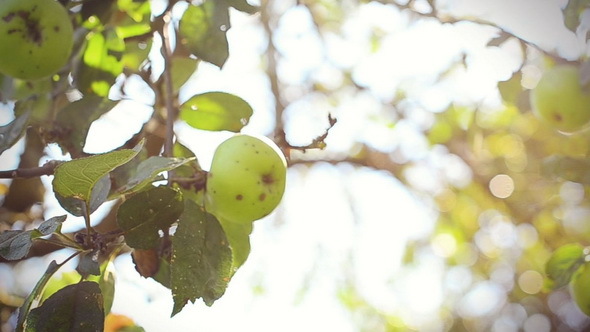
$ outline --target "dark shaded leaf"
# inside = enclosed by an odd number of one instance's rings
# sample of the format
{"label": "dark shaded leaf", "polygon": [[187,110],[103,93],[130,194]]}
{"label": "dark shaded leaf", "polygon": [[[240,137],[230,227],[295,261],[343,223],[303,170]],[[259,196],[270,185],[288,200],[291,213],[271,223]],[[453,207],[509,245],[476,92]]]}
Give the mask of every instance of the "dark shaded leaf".
{"label": "dark shaded leaf", "polygon": [[224,92],[209,92],[201,94],[195,95],[181,105],[180,110],[180,118],[194,128],[213,131],[218,131],[225,130],[233,132],[239,132],[248,122],[253,113],[252,107],[240,97]]}
{"label": "dark shaded leaf", "polygon": [[118,190],[113,196],[119,196],[124,194],[128,194],[136,192],[142,189],[158,178],[160,173],[172,170],[182,165],[191,161],[192,159],[169,158],[158,156],[153,156],[143,161],[138,165],[137,170],[134,176],[128,180],[127,184]]}
{"label": "dark shaded leaf", "polygon": [[211,63],[221,68],[225,63],[229,55],[228,44],[226,33],[230,26],[228,7],[219,1],[207,1],[197,6],[191,4],[184,13],[179,24],[179,30],[181,37],[180,42],[194,55],[203,60]]}
{"label": "dark shaded leaf", "polygon": [[117,212],[117,221],[120,227],[124,232],[126,243],[131,247],[137,249],[150,249],[155,247],[158,243],[159,235],[158,231],[167,229],[172,223],[176,222],[178,218],[182,213],[184,206],[181,192],[169,187],[162,186],[157,187],[138,193],[122,203]]}
{"label": "dark shaded leaf", "polygon": [[205,303],[210,306],[223,295],[231,276],[232,258],[231,249],[221,226],[215,218],[206,212],[191,200],[185,200],[185,209],[180,219],[178,227],[172,239],[172,256],[170,268],[171,286],[174,301],[173,316],[182,310],[188,301],[194,302],[197,298],[202,298]]}
{"label": "dark shaded leaf", "polygon": [[76,271],[82,276],[86,277],[90,275],[94,275],[97,276],[101,274],[100,270],[100,266],[98,260],[98,252],[85,252],[79,255],[79,262]]}
{"label": "dark shaded leaf", "polygon": [[64,331],[71,332],[103,331],[104,327],[104,313],[103,298],[98,283],[89,281],[84,281],[77,284],[67,286],[57,292],[51,296],[39,307],[32,310],[27,318],[25,331],[30,331],[41,332],[45,331],[58,332]]}
{"label": "dark shaded leaf", "polygon": [[163,258],[160,258],[158,272],[151,277],[165,287],[170,289],[171,287],[170,266],[170,262]]}
{"label": "dark shaded leaf", "polygon": [[19,116],[14,120],[8,124],[0,127],[0,154],[14,145],[22,136],[26,128],[31,111],[26,111],[25,113]]}
{"label": "dark shaded leaf", "polygon": [[26,256],[31,248],[33,240],[39,237],[48,235],[60,229],[61,225],[66,218],[64,214],[63,216],[53,217],[42,223],[37,229],[24,231],[6,231],[0,234],[0,256],[8,260],[17,260]]}
{"label": "dark shaded leaf", "polygon": [[31,231],[14,231],[10,230],[4,232],[0,234],[0,256],[1,256],[8,260],[16,260],[25,257],[28,253],[32,245]]}
{"label": "dark shaded leaf", "polygon": [[568,244],[560,247],[555,250],[545,265],[545,272],[550,279],[554,281],[553,288],[558,288],[567,285],[575,271],[584,263],[584,248],[575,242],[574,244]]}
{"label": "dark shaded leaf", "polygon": [[88,132],[91,125],[94,121],[117,105],[117,102],[94,95],[87,95],[81,99],[73,102],[62,109],[58,114],[53,130],[55,136],[55,140],[59,143],[62,148],[71,154],[74,159],[81,156],[87,137]]}

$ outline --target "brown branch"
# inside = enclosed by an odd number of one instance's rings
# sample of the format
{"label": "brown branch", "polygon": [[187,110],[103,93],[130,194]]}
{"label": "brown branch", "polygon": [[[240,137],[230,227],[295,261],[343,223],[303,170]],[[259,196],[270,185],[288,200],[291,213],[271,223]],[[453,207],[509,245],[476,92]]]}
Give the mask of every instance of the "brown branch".
{"label": "brown branch", "polygon": [[164,78],[165,94],[166,120],[166,135],[164,145],[164,156],[171,157],[172,155],[174,136],[174,124],[176,117],[176,111],[173,104],[173,95],[172,76],[171,72],[172,66],[172,53],[169,32],[169,25],[171,21],[171,13],[167,13],[164,17],[164,26],[162,30],[162,52],[164,59],[164,70],[163,74]]}
{"label": "brown branch", "polygon": [[[284,129],[283,118],[282,120],[285,105],[283,104],[279,80],[277,72],[277,59],[278,53],[274,45],[273,40],[274,29],[271,25],[271,18],[272,16],[270,12],[271,0],[263,0],[261,3],[260,15],[262,24],[268,40],[268,45],[265,53],[267,62],[266,67],[266,74],[269,80],[271,91],[274,97],[275,105],[275,128],[274,139],[279,147],[283,149],[288,146]],[[283,151],[287,153],[288,155],[288,151]]]}
{"label": "brown branch", "polygon": [[13,178],[11,179],[20,178],[30,178],[39,177],[45,175],[53,175],[55,168],[63,162],[54,160],[46,163],[43,166],[39,167],[26,168],[22,168],[11,170],[0,171],[0,178],[6,178],[4,179]]}
{"label": "brown branch", "polygon": [[289,161],[289,166],[298,165],[310,165],[318,163],[327,163],[332,165],[336,165],[344,163],[348,163],[354,165],[368,167],[373,169],[387,172],[404,183],[405,177],[403,173],[405,165],[394,162],[390,157],[389,153],[379,151],[362,144],[360,151],[353,156],[349,156],[338,159],[325,158],[309,159],[298,159],[294,158]]}

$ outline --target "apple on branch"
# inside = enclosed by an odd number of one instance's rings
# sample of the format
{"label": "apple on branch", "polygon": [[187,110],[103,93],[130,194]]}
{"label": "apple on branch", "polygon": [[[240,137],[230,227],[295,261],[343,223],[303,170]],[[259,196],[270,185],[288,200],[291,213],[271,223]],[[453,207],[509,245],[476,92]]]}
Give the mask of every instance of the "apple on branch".
{"label": "apple on branch", "polygon": [[49,76],[53,74],[66,64],[72,51],[73,43],[73,28],[67,10],[58,2],[54,0],[1,0],[0,5],[0,73],[17,78],[30,80]]}
{"label": "apple on branch", "polygon": [[590,93],[587,87],[582,87],[579,71],[575,66],[569,65],[557,65],[544,73],[537,85],[532,91],[530,96],[532,108],[536,115],[545,122],[551,125],[558,130],[567,133],[572,133],[583,129],[590,121]]}
{"label": "apple on branch", "polygon": [[241,223],[248,223],[261,218],[271,213],[280,202],[284,192],[286,183],[286,159],[273,142],[263,137],[259,138],[241,134],[232,137],[221,143],[214,153],[211,168],[208,174],[206,194],[206,209],[220,219]]}

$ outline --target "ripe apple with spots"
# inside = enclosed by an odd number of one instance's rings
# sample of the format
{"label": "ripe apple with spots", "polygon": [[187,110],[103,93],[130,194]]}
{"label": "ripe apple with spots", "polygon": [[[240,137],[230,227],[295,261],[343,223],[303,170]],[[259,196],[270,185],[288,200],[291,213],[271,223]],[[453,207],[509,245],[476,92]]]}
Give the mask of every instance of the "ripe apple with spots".
{"label": "ripe apple with spots", "polygon": [[590,121],[590,92],[587,87],[583,87],[580,82],[580,74],[577,68],[571,65],[557,65],[544,73],[537,85],[532,91],[530,97],[533,110],[538,117],[558,130],[567,133],[575,132],[584,128]]}
{"label": "ripe apple with spots", "polygon": [[17,78],[30,80],[45,77],[53,74],[66,64],[72,51],[73,41],[73,28],[67,10],[58,2],[54,0],[1,0],[0,5],[0,73]]}
{"label": "ripe apple with spots", "polygon": [[273,142],[263,137],[259,138],[247,135],[239,134],[228,139],[220,144],[214,154],[207,180],[206,199],[206,209],[220,219],[241,223],[248,223],[261,218],[271,213],[280,202],[285,189],[286,179],[286,159]]}

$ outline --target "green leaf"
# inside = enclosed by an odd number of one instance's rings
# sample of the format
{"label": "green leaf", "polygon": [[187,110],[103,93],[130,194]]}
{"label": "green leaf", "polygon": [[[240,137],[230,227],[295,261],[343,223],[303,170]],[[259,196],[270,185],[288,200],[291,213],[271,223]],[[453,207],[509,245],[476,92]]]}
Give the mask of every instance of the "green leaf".
{"label": "green leaf", "polygon": [[148,58],[152,45],[152,39],[144,41],[131,39],[125,41],[125,52],[123,56],[121,61],[124,67],[129,68],[132,70],[136,71],[140,69],[144,62]]}
{"label": "green leaf", "polygon": [[195,95],[181,105],[180,110],[180,118],[194,128],[213,131],[218,131],[225,130],[233,132],[239,132],[248,122],[253,113],[252,107],[245,101],[241,98],[232,94],[221,92],[209,92],[201,94]]}
{"label": "green leaf", "polygon": [[157,179],[160,173],[172,170],[194,160],[194,158],[185,159],[173,158],[169,158],[158,156],[153,156],[143,161],[138,165],[136,174],[131,178],[129,180],[126,185],[116,191],[116,196],[128,194],[138,191]]}
{"label": "green leaf", "polygon": [[38,281],[34,288],[29,295],[25,300],[24,304],[19,308],[19,312],[17,321],[16,332],[22,332],[25,321],[29,316],[29,312],[31,307],[34,302],[40,299],[43,293],[43,290],[48,282],[51,278],[58,270],[62,265],[58,264],[54,260],[50,262],[48,267],[44,273]]}
{"label": "green leaf", "polygon": [[117,167],[126,163],[136,156],[143,146],[143,141],[132,150],[126,149],[65,162],[56,167],[52,184],[55,195],[62,207],[75,216],[84,216],[85,212],[89,214],[93,212],[106,200],[110,186],[110,182],[108,178],[108,174]]}
{"label": "green leaf", "polygon": [[202,298],[205,303],[210,306],[223,295],[231,276],[231,251],[223,230],[218,222],[212,215],[208,214],[194,202],[190,200],[185,200],[185,208],[176,231],[172,239],[171,280],[171,288],[174,301],[172,316],[180,312],[188,301],[194,302],[197,298]]}
{"label": "green leaf", "polygon": [[82,277],[77,271],[73,270],[74,271],[70,271],[62,273],[59,278],[56,276],[51,278],[47,283],[43,290],[41,298],[41,303],[43,302],[52,295],[64,287],[81,281]]}
{"label": "green leaf", "polygon": [[199,62],[198,60],[187,57],[174,56],[172,59],[171,72],[173,92],[175,95],[179,92],[180,88],[184,85],[193,74],[197,68]]}
{"label": "green leaf", "polygon": [[575,271],[584,263],[584,249],[580,244],[574,243],[572,244],[568,244],[560,247],[555,250],[545,265],[545,272],[550,279],[554,281],[553,288],[558,288],[567,285]]}
{"label": "green leaf", "polygon": [[523,90],[521,83],[522,75],[520,71],[514,73],[510,79],[503,81],[498,82],[498,88],[502,98],[504,101],[512,104],[516,103],[520,94]]}
{"label": "green leaf", "polygon": [[100,271],[100,266],[98,262],[98,252],[84,252],[79,255],[79,262],[76,270],[81,276],[88,277],[89,275],[93,275],[97,276],[101,274]]}
{"label": "green leaf", "polygon": [[57,134],[56,141],[64,149],[71,154],[74,159],[81,156],[86,140],[89,129],[93,122],[116,106],[117,102],[94,95],[86,95],[81,99],[70,103],[59,112],[56,119],[53,130]]}
{"label": "green leaf", "polygon": [[253,227],[253,223],[237,223],[226,220],[218,219],[223,228],[232,250],[232,276],[236,271],[246,261],[251,249],[250,245],[249,236],[251,234]]}
{"label": "green leaf", "polygon": [[17,260],[25,257],[28,253],[32,245],[34,239],[51,234],[59,230],[63,221],[65,221],[66,217],[65,215],[51,218],[41,224],[37,229],[24,231],[6,231],[0,234],[0,256],[8,260]]}
{"label": "green leaf", "polygon": [[123,69],[122,57],[125,50],[125,43],[113,29],[89,34],[86,48],[83,54],[83,61],[81,61],[77,78],[76,84],[79,90],[84,94],[92,93],[104,97],[108,95],[110,88],[114,83],[117,76],[122,73]]}
{"label": "green leaf", "polygon": [[169,261],[164,258],[160,258],[159,264],[159,268],[156,274],[151,277],[165,287],[170,289],[171,287],[170,274],[170,265]]}
{"label": "green leaf", "polygon": [[113,304],[115,292],[115,272],[114,265],[112,261],[108,261],[104,266],[98,282],[100,287],[103,298],[104,304],[104,311],[106,316],[110,312]]}
{"label": "green leaf", "polygon": [[200,165],[193,152],[181,143],[176,141],[173,147],[173,156],[179,158],[190,158],[189,162],[177,168],[174,172],[175,176],[179,177],[188,178],[194,178],[197,172],[202,172]]}
{"label": "green leaf", "polygon": [[183,212],[184,206],[181,193],[173,188],[163,186],[157,187],[138,193],[122,203],[117,212],[117,222],[125,234],[126,244],[133,248],[140,249],[148,249],[153,248],[158,244],[159,236],[159,231],[167,229],[171,224],[175,222]]}
{"label": "green leaf", "polygon": [[184,13],[179,24],[180,42],[194,55],[203,60],[222,68],[229,55],[228,44],[226,32],[230,27],[230,23],[228,9],[226,5],[219,1],[207,1],[197,6],[191,4]]}
{"label": "green leaf", "polygon": [[585,184],[590,184],[590,160],[586,159],[578,159],[569,157],[554,155],[543,160],[542,167],[542,171],[543,175],[555,178],[560,178],[569,181]]}
{"label": "green leaf", "polygon": [[29,110],[8,124],[0,127],[0,154],[1,154],[8,149],[14,145],[22,136],[27,125],[29,117],[31,113]]}
{"label": "green leaf", "polygon": [[39,307],[31,310],[27,319],[25,331],[38,332],[48,331],[49,332],[70,332],[103,331],[104,327],[104,315],[103,300],[98,283],[89,281],[84,281],[77,284],[67,286],[57,292],[51,296]]}

